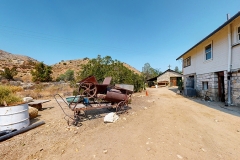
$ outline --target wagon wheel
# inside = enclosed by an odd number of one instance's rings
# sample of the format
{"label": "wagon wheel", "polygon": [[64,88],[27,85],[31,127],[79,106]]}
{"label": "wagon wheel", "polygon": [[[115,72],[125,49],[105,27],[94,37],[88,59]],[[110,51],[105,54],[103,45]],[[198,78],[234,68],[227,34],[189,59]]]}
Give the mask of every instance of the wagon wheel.
{"label": "wagon wheel", "polygon": [[116,107],[116,113],[120,112],[125,111],[126,102],[124,101],[122,101],[118,103]]}
{"label": "wagon wheel", "polygon": [[131,104],[132,99],[131,95],[132,97],[132,94],[128,94],[130,95],[127,95],[127,105],[130,104]]}
{"label": "wagon wheel", "polygon": [[86,82],[88,83],[81,83],[79,87],[79,93],[80,95],[84,95],[89,98],[92,98],[96,95],[97,89],[95,84],[91,82]]}

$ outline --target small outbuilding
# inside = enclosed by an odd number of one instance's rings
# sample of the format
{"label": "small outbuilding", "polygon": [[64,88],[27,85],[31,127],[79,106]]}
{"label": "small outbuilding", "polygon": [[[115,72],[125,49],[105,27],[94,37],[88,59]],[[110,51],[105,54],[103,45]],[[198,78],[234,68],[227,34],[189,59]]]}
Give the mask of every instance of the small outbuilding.
{"label": "small outbuilding", "polygon": [[182,76],[183,76],[182,74],[177,72],[170,69],[168,69],[157,77],[157,82],[158,86],[177,86],[181,83],[179,82],[182,82]]}

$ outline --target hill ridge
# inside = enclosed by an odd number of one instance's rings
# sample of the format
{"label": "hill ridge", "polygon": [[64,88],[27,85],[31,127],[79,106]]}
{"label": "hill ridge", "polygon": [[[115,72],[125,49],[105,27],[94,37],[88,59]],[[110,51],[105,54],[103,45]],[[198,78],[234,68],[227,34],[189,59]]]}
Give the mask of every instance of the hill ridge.
{"label": "hill ridge", "polygon": [[[7,68],[17,67],[18,75],[16,76],[16,80],[29,81],[31,81],[31,71],[34,67],[35,63],[36,63],[40,62],[28,56],[23,55],[19,54],[14,54],[1,50],[0,51],[0,70],[4,70],[2,69]],[[82,70],[81,65],[86,64],[88,63],[89,59],[83,58],[78,58],[80,59],[67,60],[63,60],[50,66],[52,67],[53,74],[52,72],[53,81],[54,80],[62,74],[63,74],[68,70],[74,70],[75,75],[80,71]],[[135,73],[140,74],[142,73],[130,65],[124,62],[120,62],[126,67],[134,72]]]}

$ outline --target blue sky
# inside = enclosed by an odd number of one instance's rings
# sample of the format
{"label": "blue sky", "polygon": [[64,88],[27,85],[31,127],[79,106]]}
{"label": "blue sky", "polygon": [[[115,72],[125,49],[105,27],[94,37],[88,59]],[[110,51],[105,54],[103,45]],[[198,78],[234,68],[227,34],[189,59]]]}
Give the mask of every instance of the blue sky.
{"label": "blue sky", "polygon": [[15,54],[19,54],[26,55],[50,65],[57,63],[63,60],[81,59],[86,57],[95,58],[99,55],[103,57],[108,55],[115,59],[125,62],[141,71],[145,63],[150,63],[151,67],[165,71],[170,64],[173,70],[177,66],[181,69],[181,62],[176,60],[179,56],[209,34],[226,21],[226,14],[229,13],[231,17],[240,10],[240,0],[203,0],[199,1],[189,0],[119,0],[21,0],[0,0],[0,49]]}

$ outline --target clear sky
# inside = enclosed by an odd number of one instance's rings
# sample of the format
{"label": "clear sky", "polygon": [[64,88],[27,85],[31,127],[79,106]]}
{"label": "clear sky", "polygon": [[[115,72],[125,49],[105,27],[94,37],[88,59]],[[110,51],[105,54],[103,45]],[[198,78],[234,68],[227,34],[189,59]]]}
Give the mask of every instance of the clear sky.
{"label": "clear sky", "polygon": [[231,17],[240,10],[240,0],[135,0],[0,0],[0,49],[15,54],[19,54],[26,55],[50,65],[57,63],[63,60],[81,59],[86,57],[95,58],[99,55],[103,57],[108,55],[115,59],[125,62],[141,71],[145,63],[150,63],[151,67],[165,71],[170,64],[173,70],[177,65],[181,70],[181,62],[175,59],[201,40],[226,21],[226,14],[229,13]]}

